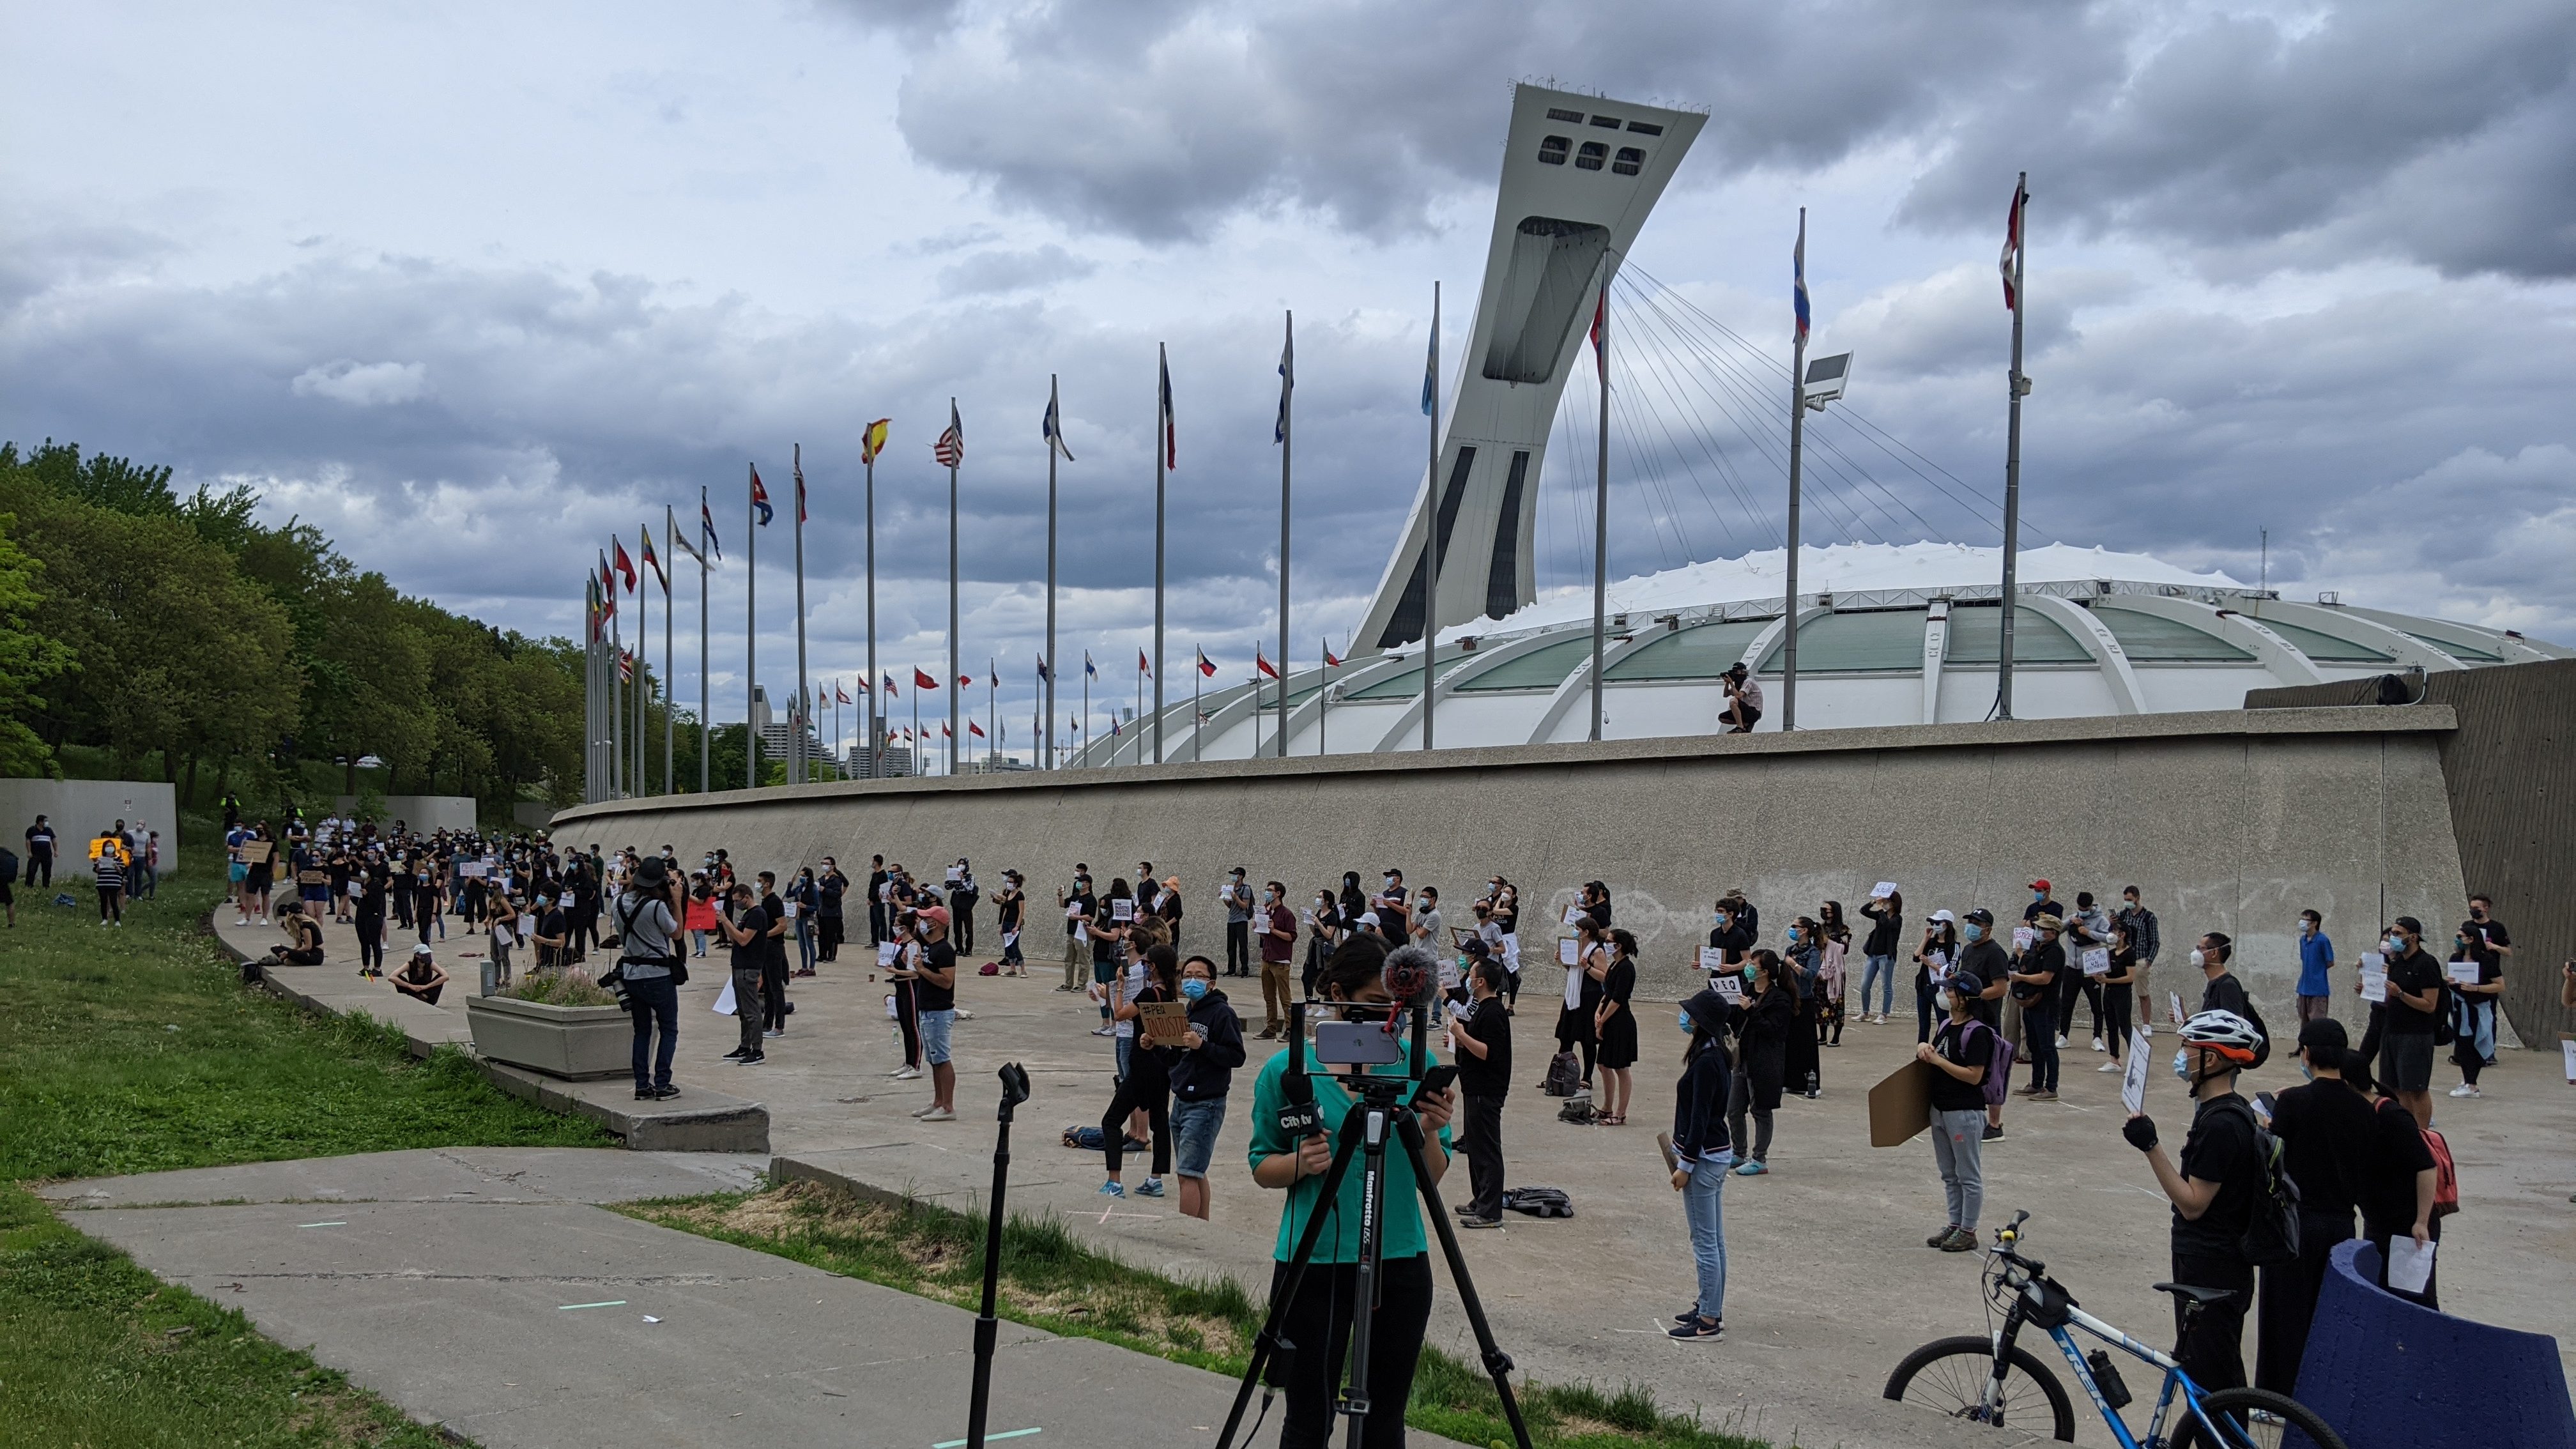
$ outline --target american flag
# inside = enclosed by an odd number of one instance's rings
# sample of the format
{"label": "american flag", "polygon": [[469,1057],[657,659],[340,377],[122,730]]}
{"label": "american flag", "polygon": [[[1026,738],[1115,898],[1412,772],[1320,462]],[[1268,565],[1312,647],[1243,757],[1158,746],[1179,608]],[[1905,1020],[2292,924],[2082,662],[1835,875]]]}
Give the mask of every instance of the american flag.
{"label": "american flag", "polygon": [[934,445],[934,459],[940,466],[954,468],[961,464],[964,454],[962,424],[952,399],[951,421]]}

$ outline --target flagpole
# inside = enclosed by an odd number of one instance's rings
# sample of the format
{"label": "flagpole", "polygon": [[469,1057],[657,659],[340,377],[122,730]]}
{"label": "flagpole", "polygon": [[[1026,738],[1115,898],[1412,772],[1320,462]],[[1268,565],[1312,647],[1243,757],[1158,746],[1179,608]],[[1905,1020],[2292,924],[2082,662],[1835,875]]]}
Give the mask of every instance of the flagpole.
{"label": "flagpole", "polygon": [[[613,759],[611,785],[612,798],[626,798],[626,771],[624,723],[625,697],[623,688],[624,658],[621,619],[616,611],[610,614],[611,630],[611,721],[610,740]],[[613,574],[608,585],[613,600],[616,583]]]}
{"label": "flagpole", "polygon": [[[1057,454],[1062,425],[1056,374],[1051,373],[1049,415],[1057,435],[1048,439],[1046,640],[1041,662],[1043,696],[1041,717],[1051,721],[1055,711],[1054,661],[1057,656]],[[1055,769],[1052,730],[1043,731],[1039,746],[1045,752],[1041,768]]]}
{"label": "flagpole", "polygon": [[645,654],[649,647],[649,594],[642,588],[640,576],[635,591],[638,603],[638,643],[633,673],[635,708],[631,774],[632,794],[639,797],[649,794],[649,782],[646,764],[649,715],[649,690]]}
{"label": "flagpole", "polygon": [[758,760],[760,748],[756,711],[759,689],[756,664],[756,568],[758,519],[756,508],[750,505],[751,486],[756,483],[756,466],[747,464],[747,526],[746,659],[747,665],[746,694],[746,789],[759,786]]}
{"label": "flagpole", "polygon": [[1201,760],[1202,735],[1201,682],[1204,672],[1193,664],[1193,735],[1192,740],[1193,762]]}
{"label": "flagpole", "polygon": [[[665,641],[663,791],[665,795],[676,793],[674,766],[674,733],[676,716],[674,621],[676,602],[670,575],[673,565],[670,560],[663,560],[662,580],[665,591]],[[676,539],[676,509],[666,502],[666,543]]]}
{"label": "flagpole", "polygon": [[876,587],[873,487],[874,450],[870,449],[865,460],[865,547],[867,664],[869,779],[882,776],[880,677],[877,650]]}
{"label": "flagpole", "polygon": [[1780,730],[1794,731],[1798,669],[1798,588],[1801,529],[1801,480],[1804,402],[1803,395],[1804,355],[1809,331],[1803,265],[1806,208],[1801,207],[1794,265],[1797,315],[1793,341],[1789,459],[1785,588],[1783,623],[1785,633]]}
{"label": "flagpole", "polygon": [[1087,736],[1089,713],[1089,694],[1092,675],[1089,656],[1086,650],[1085,668],[1083,678],[1083,707],[1079,731],[1082,749],[1087,752]]}
{"label": "flagpole", "polygon": [[1608,274],[1606,261],[1597,310],[1596,354],[1600,400],[1596,458],[1595,576],[1590,683],[1590,718],[1588,738],[1597,742],[1603,738],[1604,712],[1604,683],[1602,675],[1604,658],[1606,603],[1606,532],[1608,496],[1608,466],[1609,388],[1607,356],[1610,328],[1607,313]]}
{"label": "flagpole", "polygon": [[[952,461],[949,466],[949,561],[948,656],[949,737],[947,764],[948,774],[955,774],[959,705],[956,682],[960,675],[959,657],[958,508],[958,462]],[[962,430],[956,429],[956,402],[952,396],[952,429],[959,432],[959,451],[951,455],[953,460],[962,456]]]}
{"label": "flagpole", "polygon": [[[1155,456],[1156,506],[1155,559],[1154,577],[1155,603],[1153,667],[1154,681],[1154,760],[1158,765],[1164,761],[1163,711],[1164,707],[1165,623],[1166,474],[1171,423],[1168,396],[1168,361],[1166,345],[1158,343],[1158,371],[1157,424],[1152,442]],[[1143,742],[1139,739],[1140,762]]]}
{"label": "flagpole", "polygon": [[2027,171],[2018,174],[2010,237],[2013,243],[2011,361],[2008,376],[2008,427],[2004,509],[2001,610],[1996,716],[2007,721],[2013,718],[2012,688],[2014,659],[2019,497],[2019,463],[2022,399],[2030,387],[2023,373],[2024,267],[2026,244]]}
{"label": "flagpole", "polygon": [[797,659],[796,714],[791,718],[790,741],[790,782],[804,784],[810,778],[810,759],[806,741],[804,717],[809,712],[807,639],[802,544],[802,530],[805,519],[805,486],[801,469],[801,443],[793,445],[792,460],[795,512],[793,524],[793,543],[795,562],[795,586]]}
{"label": "flagpole", "polygon": [[[1137,727],[1137,763],[1144,763],[1144,747],[1143,682],[1145,672],[1140,655],[1140,668],[1135,686],[1136,701],[1134,716]],[[1157,718],[1155,728],[1157,736],[1156,762],[1160,764],[1159,725],[1162,683],[1158,669],[1155,676]],[[1160,614],[1160,593],[1158,587],[1158,625]],[[1159,650],[1159,631],[1158,627],[1158,654]]]}
{"label": "flagpole", "polygon": [[998,725],[998,661],[988,658],[988,731],[987,750],[997,756],[999,748]]}
{"label": "flagpole", "polygon": [[1439,510],[1441,491],[1439,476],[1440,454],[1438,382],[1440,283],[1435,279],[1434,302],[1425,385],[1425,410],[1430,420],[1425,502],[1426,595],[1422,697],[1422,749],[1427,752],[1434,747],[1434,661],[1439,623],[1440,560]]}
{"label": "flagpole", "polygon": [[1327,638],[1322,640],[1320,645],[1325,662],[1319,671],[1318,714],[1318,757],[1327,753],[1327,728],[1332,682],[1329,642]]}
{"label": "flagpole", "polygon": [[585,767],[584,798],[586,803],[595,803],[599,800],[598,779],[598,713],[597,690],[598,616],[596,605],[596,585],[595,576],[585,579],[584,595],[585,631],[584,701],[585,705]]}
{"label": "flagpole", "polygon": [[[1281,399],[1278,433],[1281,456],[1280,558],[1279,567],[1280,600],[1278,628],[1282,655],[1278,685],[1279,721],[1275,755],[1283,760],[1287,757],[1289,719],[1287,678],[1289,671],[1292,408],[1293,404],[1293,311],[1285,312]],[[1257,706],[1258,674],[1255,681]]]}
{"label": "flagpole", "polygon": [[709,566],[707,554],[711,539],[706,489],[702,486],[701,531],[699,554],[701,568],[701,608],[700,631],[701,655],[701,708],[699,712],[701,751],[699,793],[704,794],[711,790],[711,704],[709,611]]}

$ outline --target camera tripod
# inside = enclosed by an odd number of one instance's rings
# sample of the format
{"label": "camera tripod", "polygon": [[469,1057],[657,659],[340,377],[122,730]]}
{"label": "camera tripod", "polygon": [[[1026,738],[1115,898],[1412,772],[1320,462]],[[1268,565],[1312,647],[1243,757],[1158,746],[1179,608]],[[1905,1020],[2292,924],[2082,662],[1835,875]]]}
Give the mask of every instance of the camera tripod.
{"label": "camera tripod", "polygon": [[[1368,1380],[1371,1331],[1380,1267],[1387,1145],[1391,1135],[1401,1144],[1481,1354],[1482,1364],[1492,1379],[1519,1449],[1532,1448],[1510,1381],[1514,1361],[1497,1345],[1436,1186],[1424,1163],[1422,1128],[1413,1110],[1398,1099],[1411,1080],[1362,1074],[1352,1081],[1362,1096],[1342,1120],[1333,1156],[1289,1267],[1275,1292],[1216,1449],[1230,1449],[1256,1386],[1273,1357],[1296,1349],[1279,1335],[1283,1319],[1296,1297],[1342,1183],[1355,1158],[1360,1162],[1363,1201],[1346,1384],[1335,1410],[1346,1418],[1348,1449],[1360,1449],[1365,1420],[1372,1411]],[[1401,1418],[1404,1406],[1398,1402],[1390,1410]]]}

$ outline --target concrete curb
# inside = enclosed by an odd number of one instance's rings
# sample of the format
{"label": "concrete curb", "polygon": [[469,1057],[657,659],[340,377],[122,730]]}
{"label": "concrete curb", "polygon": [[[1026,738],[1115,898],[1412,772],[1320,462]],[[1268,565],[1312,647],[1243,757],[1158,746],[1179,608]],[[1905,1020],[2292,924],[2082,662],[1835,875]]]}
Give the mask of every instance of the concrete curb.
{"label": "concrete curb", "polygon": [[[770,1152],[770,1114],[764,1104],[694,1087],[686,1088],[688,1107],[633,1103],[629,1084],[623,1078],[602,1082],[566,1081],[482,1057],[474,1051],[469,1026],[455,1018],[434,1034],[418,1019],[396,1018],[412,1056],[424,1060],[442,1045],[464,1052],[486,1079],[503,1092],[559,1114],[584,1116],[598,1123],[631,1151]],[[261,988],[315,1015],[342,1015],[343,1008],[302,988],[297,973],[281,971],[262,962],[256,966]],[[255,959],[222,936],[210,910],[203,922],[220,949],[237,964],[251,965]]]}

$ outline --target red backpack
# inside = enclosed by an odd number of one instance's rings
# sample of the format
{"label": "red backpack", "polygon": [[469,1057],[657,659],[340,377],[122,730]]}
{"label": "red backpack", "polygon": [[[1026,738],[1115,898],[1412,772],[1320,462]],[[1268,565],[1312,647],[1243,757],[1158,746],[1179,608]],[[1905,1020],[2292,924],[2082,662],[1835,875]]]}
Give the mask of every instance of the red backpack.
{"label": "red backpack", "polygon": [[2459,1212],[2460,1200],[2458,1182],[2454,1160],[2446,1140],[2440,1132],[2428,1128],[2423,1130],[2422,1135],[2434,1161],[2436,1184],[2431,1216],[2437,1218]]}

